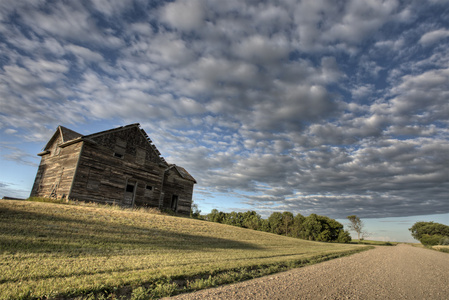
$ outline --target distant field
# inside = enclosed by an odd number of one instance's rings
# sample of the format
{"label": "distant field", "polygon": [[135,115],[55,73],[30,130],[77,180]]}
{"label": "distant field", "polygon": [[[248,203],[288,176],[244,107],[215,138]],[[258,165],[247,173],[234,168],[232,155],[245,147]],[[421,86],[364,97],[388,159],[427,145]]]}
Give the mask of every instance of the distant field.
{"label": "distant field", "polygon": [[80,206],[22,201],[0,200],[0,299],[65,298],[69,297],[88,298],[118,298],[123,297],[137,299],[153,298],[259,276],[360,251],[367,246],[348,244],[336,244],[312,242],[214,223],[184,218],[166,216],[144,212],[89,206]]}
{"label": "distant field", "polygon": [[394,246],[398,244],[398,242],[391,242],[368,240],[361,240],[353,239],[351,242],[351,243],[356,244],[361,244],[377,246]]}

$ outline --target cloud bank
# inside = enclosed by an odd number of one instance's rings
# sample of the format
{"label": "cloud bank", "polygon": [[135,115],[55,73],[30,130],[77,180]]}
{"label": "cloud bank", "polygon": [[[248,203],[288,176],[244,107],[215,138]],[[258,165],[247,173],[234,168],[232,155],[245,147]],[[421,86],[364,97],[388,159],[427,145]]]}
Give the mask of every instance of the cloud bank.
{"label": "cloud bank", "polygon": [[[445,0],[426,3],[390,0],[356,1],[214,1],[92,1],[88,2],[14,1],[5,0],[0,5],[0,131],[4,140],[27,141],[43,145],[59,123],[72,128],[84,124],[88,134],[97,130],[91,124],[119,124],[140,122],[167,159],[185,166],[197,180],[196,202],[225,207],[213,199],[214,193],[226,193],[245,206],[265,214],[275,210],[324,214],[338,219],[354,213],[362,217],[385,217],[448,213],[448,159],[449,69],[447,12]],[[22,156],[18,150],[4,155],[2,159],[20,161]]]}

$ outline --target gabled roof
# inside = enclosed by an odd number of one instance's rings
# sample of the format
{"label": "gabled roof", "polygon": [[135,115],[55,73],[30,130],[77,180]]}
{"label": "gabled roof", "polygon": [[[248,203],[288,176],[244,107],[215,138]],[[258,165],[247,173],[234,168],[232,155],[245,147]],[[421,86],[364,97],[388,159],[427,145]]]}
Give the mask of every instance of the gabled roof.
{"label": "gabled roof", "polygon": [[[161,155],[160,151],[156,147],[143,129],[141,129],[139,123],[135,123],[115,128],[91,134],[87,135],[82,135],[76,132],[65,127],[60,125],[52,137],[46,145],[43,150],[45,150],[38,155],[43,155],[50,152],[47,151],[55,139],[60,136],[62,138],[62,142],[59,146],[63,147],[83,140],[88,141],[92,141],[91,139],[96,137],[118,131],[125,130],[136,127],[147,141],[149,145],[158,156],[162,164],[169,165]],[[184,172],[188,173],[184,169]]]}
{"label": "gabled roof", "polygon": [[131,124],[124,126],[122,126],[115,128],[99,132],[83,136],[83,138],[91,138],[96,137],[114,132],[125,130],[130,128],[135,127],[140,128],[140,124],[138,123],[133,123],[135,124]]}
{"label": "gabled roof", "polygon": [[46,145],[43,150],[47,150],[56,138],[61,137],[62,143],[65,143],[71,140],[73,140],[77,138],[82,137],[82,135],[78,133],[63,126],[59,125],[52,137]]}
{"label": "gabled roof", "polygon": [[173,169],[176,170],[179,175],[183,178],[195,182],[193,183],[197,183],[195,179],[187,171],[187,170],[180,166],[174,165],[176,164],[171,164],[169,168],[167,170]]}
{"label": "gabled roof", "polygon": [[63,138],[63,141],[64,143],[74,139],[82,136],[82,135],[72,130],[62,126],[59,126],[60,131]]}
{"label": "gabled roof", "polygon": [[135,124],[131,124],[124,126],[95,133],[81,137],[84,139],[89,139],[97,137],[114,132],[125,130],[135,127],[140,130],[140,131],[143,136],[148,142],[149,145],[153,150],[159,157],[163,164],[168,165],[168,164],[165,160],[161,155],[161,154],[154,144],[153,144],[151,140],[143,129],[140,128],[140,124],[138,123],[133,123]]}

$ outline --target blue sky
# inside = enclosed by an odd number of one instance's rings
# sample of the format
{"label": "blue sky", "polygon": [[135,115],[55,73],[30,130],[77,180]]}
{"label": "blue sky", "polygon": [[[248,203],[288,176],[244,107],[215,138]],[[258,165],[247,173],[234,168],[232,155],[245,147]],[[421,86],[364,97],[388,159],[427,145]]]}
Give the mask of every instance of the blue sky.
{"label": "blue sky", "polygon": [[325,215],[341,220],[354,213],[367,221],[367,229],[377,239],[408,240],[410,236],[407,230],[416,220],[434,220],[449,224],[449,154],[448,127],[449,103],[449,1],[421,1],[372,0],[366,1],[233,1],[209,0],[145,1],[141,0],[87,1],[3,0],[0,5],[0,195],[28,197],[39,162],[38,153],[60,124],[85,135],[131,123],[140,123],[168,162],[183,166],[197,179],[194,200],[205,214],[213,208],[225,211],[254,210],[267,217],[272,211],[289,211],[306,215],[313,213]]}

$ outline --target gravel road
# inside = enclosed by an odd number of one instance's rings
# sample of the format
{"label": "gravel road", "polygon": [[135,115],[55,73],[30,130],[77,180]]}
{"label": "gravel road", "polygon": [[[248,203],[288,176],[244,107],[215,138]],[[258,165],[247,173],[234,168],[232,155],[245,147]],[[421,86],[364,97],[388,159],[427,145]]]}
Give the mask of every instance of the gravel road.
{"label": "gravel road", "polygon": [[193,293],[175,296],[169,299],[248,299],[310,299],[449,299],[449,254],[411,246],[409,245],[401,244],[395,247],[379,246],[372,250],[341,258],[240,283],[200,291]]}

